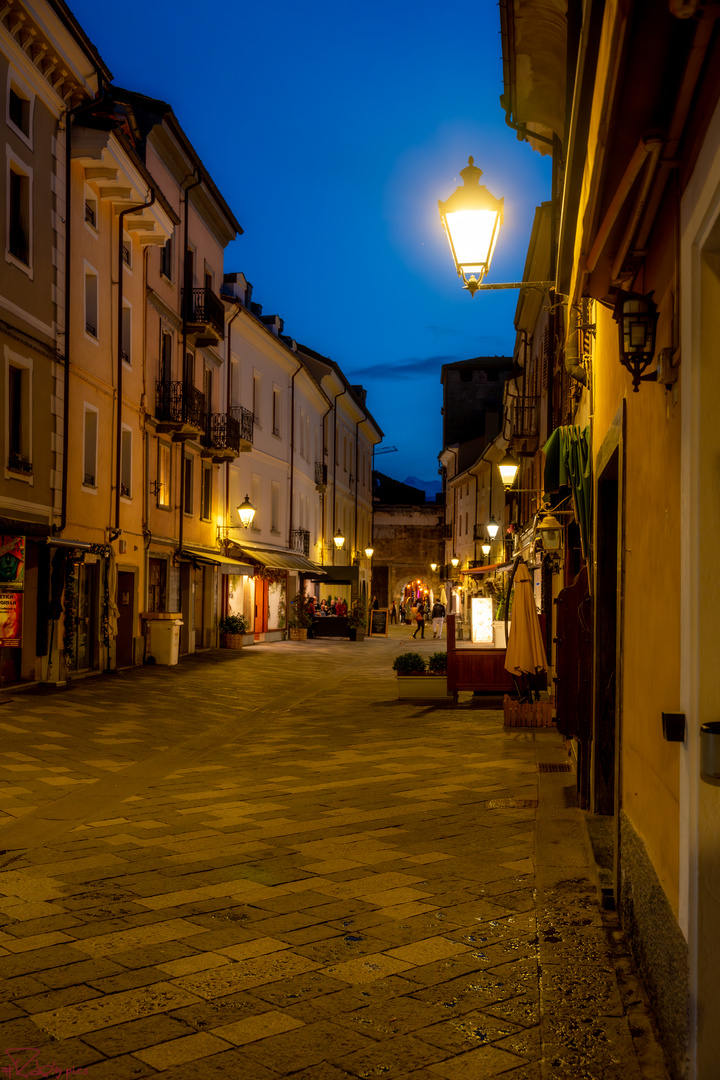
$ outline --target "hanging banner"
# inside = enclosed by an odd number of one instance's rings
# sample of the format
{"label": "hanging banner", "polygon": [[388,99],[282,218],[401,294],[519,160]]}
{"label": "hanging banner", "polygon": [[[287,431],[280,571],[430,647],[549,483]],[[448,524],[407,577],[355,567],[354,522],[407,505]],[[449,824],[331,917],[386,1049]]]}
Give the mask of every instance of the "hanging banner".
{"label": "hanging banner", "polygon": [[0,536],[0,590],[23,590],[24,586],[25,552],[25,536]]}
{"label": "hanging banner", "polygon": [[0,647],[20,647],[22,643],[22,609],[23,593],[4,591],[0,593]]}

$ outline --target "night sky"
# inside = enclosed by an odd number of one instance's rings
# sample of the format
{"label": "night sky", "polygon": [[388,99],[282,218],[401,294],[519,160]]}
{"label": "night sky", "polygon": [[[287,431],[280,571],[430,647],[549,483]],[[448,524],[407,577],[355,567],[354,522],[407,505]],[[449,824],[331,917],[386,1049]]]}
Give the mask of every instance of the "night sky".
{"label": "night sky", "polygon": [[285,333],[338,362],[350,380],[367,386],[368,406],[385,433],[384,445],[399,448],[377,459],[377,467],[398,479],[437,480],[437,455],[441,448],[441,363],[513,351],[516,291],[468,296],[456,275],[436,205],[460,184],[459,172],[472,153],[490,192],[505,199],[505,218],[488,281],[513,281],[521,278],[535,206],[550,196],[550,162],[516,139],[498,102],[503,89],[498,8],[493,0],[450,7],[427,0],[350,3],[345,0],[225,0],[201,4],[180,0],[125,0],[121,10],[89,0],[69,0],[72,10],[121,86],[167,100],[245,231],[226,251],[225,271],[243,271],[254,288],[253,299],[285,320]]}

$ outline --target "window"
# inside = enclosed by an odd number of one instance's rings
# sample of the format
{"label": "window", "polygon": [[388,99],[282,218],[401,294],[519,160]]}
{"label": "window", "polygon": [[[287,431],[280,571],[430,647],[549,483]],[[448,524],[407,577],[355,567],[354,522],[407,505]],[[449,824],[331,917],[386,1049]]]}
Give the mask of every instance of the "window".
{"label": "window", "polygon": [[149,562],[148,611],[166,611],[167,568],[167,560],[150,557]]}
{"label": "window", "polygon": [[172,236],[166,240],[164,245],[160,250],[160,274],[170,281],[173,279],[172,269],[173,251],[173,245]]}
{"label": "window", "polygon": [[96,272],[90,268],[86,266],[85,275],[85,329],[87,334],[96,339],[98,338],[98,277]]}
{"label": "window", "polygon": [[184,492],[183,509],[185,514],[193,514],[193,488],[194,458],[188,454],[184,459],[183,465],[184,473]]}
{"label": "window", "polygon": [[124,424],[121,433],[121,496],[132,498],[132,430]]}
{"label": "window", "polygon": [[32,135],[34,100],[34,95],[24,84],[12,77],[8,88],[7,109],[7,119],[9,127],[32,149]]}
{"label": "window", "polygon": [[170,508],[171,502],[171,447],[167,444],[159,442],[158,447],[157,482],[157,507]]}
{"label": "window", "polygon": [[85,206],[84,215],[86,223],[96,230],[97,228],[97,200],[89,198],[85,200]]}
{"label": "window", "polygon": [[204,520],[210,520],[212,511],[212,468],[209,464],[203,463],[201,479],[201,518]]}
{"label": "window", "polygon": [[97,446],[98,424],[98,412],[96,408],[86,403],[84,407],[84,439],[83,460],[84,464],[83,485],[93,488],[97,487]]}
{"label": "window", "polygon": [[131,332],[131,308],[129,304],[124,304],[122,311],[122,326],[121,330],[122,344],[121,348],[122,356],[122,361],[131,366],[132,360],[131,341],[132,337]]}
{"label": "window", "polygon": [[6,459],[7,467],[17,474],[24,474],[29,480],[32,472],[32,361],[6,350],[7,365],[6,370],[6,410],[5,419],[6,441]]}
{"label": "window", "polygon": [[277,482],[273,481],[271,485],[271,532],[276,533],[280,532],[279,514],[280,502],[280,486]]}
{"label": "window", "polygon": [[132,270],[132,245],[129,236],[124,235],[122,242],[122,260],[125,267]]}
{"label": "window", "polygon": [[187,386],[194,386],[195,376],[195,357],[193,353],[188,351],[185,355],[184,374],[184,381]]}
{"label": "window", "polygon": [[255,424],[260,425],[261,419],[261,379],[259,375],[253,373],[253,393],[252,404]]}
{"label": "window", "polygon": [[26,266],[30,266],[31,236],[31,181],[29,173],[24,171],[17,162],[11,160],[8,181],[8,253]]}
{"label": "window", "polygon": [[160,369],[159,373],[160,381],[164,383],[169,383],[172,378],[172,357],[173,343],[172,334],[163,329],[161,332],[160,357]]}
{"label": "window", "polygon": [[213,373],[211,369],[206,367],[203,373],[203,390],[205,398],[205,408],[208,419],[213,411]]}
{"label": "window", "polygon": [[280,436],[280,411],[281,405],[280,390],[273,387],[273,400],[272,423],[272,433],[276,436]]}

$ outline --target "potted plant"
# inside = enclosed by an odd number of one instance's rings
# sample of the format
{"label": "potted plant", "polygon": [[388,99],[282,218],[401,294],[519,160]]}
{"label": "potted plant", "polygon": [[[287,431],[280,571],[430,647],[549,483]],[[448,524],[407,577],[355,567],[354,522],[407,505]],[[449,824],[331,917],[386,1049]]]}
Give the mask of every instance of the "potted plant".
{"label": "potted plant", "polygon": [[236,649],[242,648],[243,641],[242,636],[249,631],[249,624],[245,616],[241,614],[228,614],[221,618],[219,624],[219,628],[221,635],[221,646],[225,648]]}
{"label": "potted plant", "polygon": [[442,699],[447,697],[447,653],[433,653],[427,663],[422,655],[414,652],[398,654],[393,663],[393,670],[397,672],[398,698],[425,698]]}
{"label": "potted plant", "polygon": [[355,600],[347,616],[348,635],[350,641],[363,640],[365,636],[366,624],[365,612],[359,602]]}
{"label": "potted plant", "polygon": [[290,640],[303,641],[307,639],[308,628],[312,625],[312,618],[305,608],[305,598],[302,594],[298,592],[290,603],[290,607],[288,619],[288,635]]}

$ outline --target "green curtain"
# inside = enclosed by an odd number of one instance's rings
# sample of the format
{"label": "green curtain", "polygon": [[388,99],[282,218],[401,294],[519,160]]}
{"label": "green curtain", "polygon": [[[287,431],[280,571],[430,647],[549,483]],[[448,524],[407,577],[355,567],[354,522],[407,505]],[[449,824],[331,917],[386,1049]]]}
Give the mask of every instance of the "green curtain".
{"label": "green curtain", "polygon": [[552,434],[543,448],[545,456],[544,489],[546,493],[561,492],[563,488],[569,488],[572,495],[575,515],[580,528],[583,554],[588,559],[590,534],[592,485],[591,478],[590,433],[589,426],[581,431],[579,426],[559,426]]}

